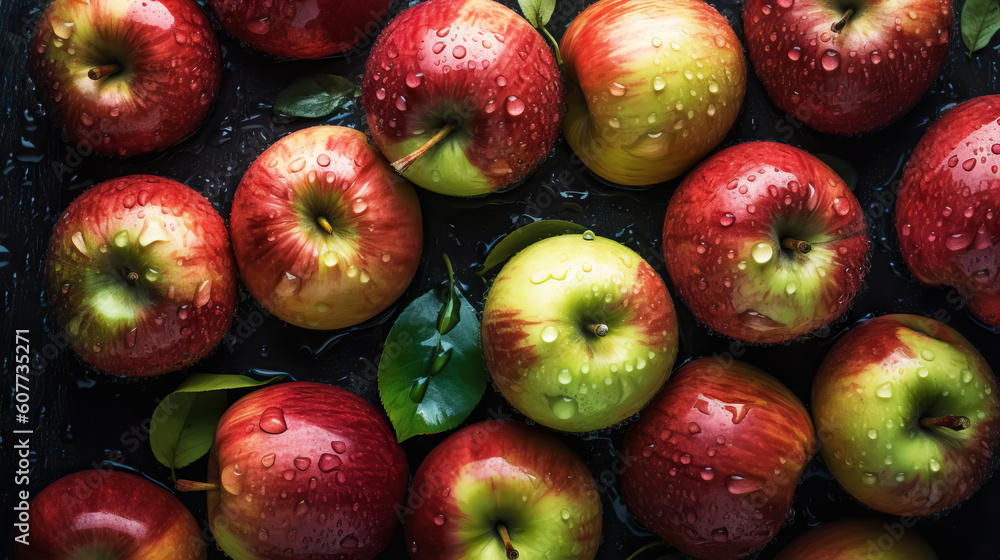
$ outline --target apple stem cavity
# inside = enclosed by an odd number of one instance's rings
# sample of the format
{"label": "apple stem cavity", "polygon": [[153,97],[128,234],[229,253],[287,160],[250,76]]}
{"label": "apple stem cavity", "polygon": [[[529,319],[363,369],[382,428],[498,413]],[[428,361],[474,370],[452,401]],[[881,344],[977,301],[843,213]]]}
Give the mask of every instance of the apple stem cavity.
{"label": "apple stem cavity", "polygon": [[841,19],[833,24],[832,23],[831,30],[835,33],[840,33],[846,25],[851,17],[854,13],[854,8],[848,8]]}
{"label": "apple stem cavity", "polygon": [[806,254],[810,252],[812,248],[810,243],[790,238],[784,238],[781,243],[783,248],[803,254]]}
{"label": "apple stem cavity", "polygon": [[98,80],[106,76],[115,74],[121,71],[121,66],[113,63],[111,64],[95,67],[89,70],[88,75],[91,80]]}
{"label": "apple stem cavity", "polygon": [[399,173],[404,173],[418,158],[445,138],[450,134],[455,131],[456,127],[455,123],[451,122],[447,122],[439,131],[424,144],[414,152],[392,163],[392,167]]}
{"label": "apple stem cavity", "polygon": [[496,527],[506,548],[506,557],[510,560],[517,560],[519,557],[519,553],[514,547],[509,535],[507,527],[502,523],[498,523]]}
{"label": "apple stem cavity", "polygon": [[316,221],[328,234],[333,234],[333,228],[329,221],[323,216],[319,216]]}
{"label": "apple stem cavity", "polygon": [[952,416],[930,417],[920,418],[920,425],[925,428],[938,427],[944,427],[956,431],[960,431],[969,428],[971,423],[968,417],[950,415]]}
{"label": "apple stem cavity", "polygon": [[609,328],[606,324],[601,323],[597,324],[590,324],[586,327],[587,331],[599,337],[603,337],[607,335],[609,331]]}
{"label": "apple stem cavity", "polygon": [[219,485],[212,483],[191,481],[189,480],[181,479],[176,481],[174,486],[176,490],[181,492],[204,491],[210,491],[219,490]]}

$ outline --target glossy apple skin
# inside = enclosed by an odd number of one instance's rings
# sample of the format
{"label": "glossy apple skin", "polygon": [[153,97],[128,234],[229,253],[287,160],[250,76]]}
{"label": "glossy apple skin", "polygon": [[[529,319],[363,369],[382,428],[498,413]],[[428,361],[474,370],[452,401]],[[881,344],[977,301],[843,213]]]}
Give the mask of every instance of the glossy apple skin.
{"label": "glossy apple skin", "polygon": [[450,119],[458,123],[459,129],[415,161],[403,175],[425,189],[453,196],[480,196],[511,185],[525,178],[549,153],[559,133],[562,114],[563,89],[560,71],[548,44],[522,16],[492,0],[433,0],[412,6],[394,19],[380,36],[367,61],[362,90],[367,119],[374,140],[385,157],[393,162],[415,151],[426,142]]}
{"label": "glossy apple skin", "polygon": [[373,37],[378,31],[378,22],[387,15],[392,0],[209,0],[208,4],[220,24],[232,35],[256,49],[278,56],[306,59],[318,58],[347,51],[367,37]]}
{"label": "glossy apple skin", "polygon": [[[797,338],[839,318],[850,307],[867,271],[868,244],[862,208],[842,180],[822,162],[802,150],[779,143],[750,142],[728,148],[710,157],[684,178],[669,202],[664,225],[664,251],[668,271],[679,296],[699,320],[724,335],[756,343],[775,343]],[[782,248],[785,237],[811,243],[812,250],[806,255]],[[754,251],[759,242],[767,245],[770,251]]]}
{"label": "glossy apple skin", "polygon": [[[508,260],[489,290],[482,318],[482,343],[488,369],[499,390],[521,413],[550,428],[572,432],[582,432],[605,428],[628,418],[648,402],[668,378],[678,351],[677,321],[670,295],[658,274],[634,251],[612,240],[584,233],[547,238],[535,243]],[[607,336],[597,337],[587,325],[606,324],[609,328]]]}
{"label": "glossy apple skin", "polygon": [[876,558],[880,560],[938,560],[938,556],[930,546],[918,533],[916,528],[907,528],[897,521],[886,522],[874,519],[848,519],[828,522],[809,530],[786,547],[776,556],[774,560],[870,560]]}
{"label": "glossy apple skin", "polygon": [[[778,107],[816,130],[839,135],[857,134],[881,127],[909,111],[924,94],[938,75],[948,52],[948,44],[954,21],[952,0],[865,0],[861,2],[812,0],[747,0],[743,18],[748,54],[770,97]],[[833,31],[832,26],[843,18],[849,6],[856,10],[840,33]]]}
{"label": "glossy apple skin", "polygon": [[700,558],[726,559],[743,557],[769,543],[785,521],[799,479],[815,448],[813,425],[802,403],[780,382],[760,370],[742,362],[703,358],[689,362],[675,372],[669,383],[626,432],[622,453],[633,461],[622,477],[622,490],[626,505],[641,522],[683,553]]}
{"label": "glossy apple skin", "polygon": [[[109,374],[124,376],[151,376],[182,368],[207,355],[228,331],[235,310],[237,274],[224,221],[209,202],[194,190],[173,180],[149,175],[129,175],[101,183],[84,192],[63,212],[50,239],[46,269],[50,308],[57,323],[66,333],[73,350],[88,363]],[[128,284],[128,273],[137,273],[134,284]]]}
{"label": "glossy apple skin", "polygon": [[206,549],[200,528],[192,515],[178,499],[165,489],[138,476],[121,472],[101,470],[88,470],[70,474],[50,484],[33,499],[30,506],[31,526],[29,546],[14,544],[15,560],[87,560],[95,558],[111,558],[123,560],[206,560]]}
{"label": "glossy apple skin", "polygon": [[[992,457],[1000,440],[1000,400],[991,368],[975,348],[955,330],[931,319],[909,315],[883,315],[851,329],[831,350],[822,363],[812,389],[813,417],[823,442],[822,455],[828,467],[840,484],[857,499],[876,510],[895,515],[928,515],[957,504],[972,495],[990,472]],[[922,428],[920,418],[959,415],[967,417],[972,425],[960,432],[941,427]]]}
{"label": "glossy apple skin", "polygon": [[953,108],[931,126],[916,147],[905,168],[896,209],[896,227],[902,255],[908,267],[922,283],[953,286],[961,293],[974,315],[992,328],[1000,328],[1000,186],[1000,94],[973,98]]}
{"label": "glossy apple skin", "polygon": [[[218,93],[221,77],[221,56],[217,39],[207,19],[196,3],[189,0],[55,0],[42,15],[31,41],[30,69],[40,99],[54,122],[81,154],[126,157],[160,150],[176,143],[193,133],[202,123]],[[94,81],[87,76],[92,67],[111,63],[121,64],[123,71]]]}
{"label": "glossy apple skin", "polygon": [[360,397],[345,390],[320,383],[289,382],[260,389],[234,403],[220,419],[209,459],[208,481],[219,485],[219,490],[208,491],[208,514],[212,531],[223,550],[234,560],[308,560],[321,557],[348,560],[371,560],[388,544],[400,524],[395,510],[405,499],[408,476],[407,459],[380,411]]}
{"label": "glossy apple skin", "polygon": [[567,76],[567,112],[563,130],[570,147],[595,174],[609,181],[624,185],[652,185],[679,176],[721,142],[733,124],[741,108],[745,91],[746,71],[741,44],[725,18],[702,0],[602,0],[585,9],[567,28],[560,45]]}
{"label": "glossy apple skin", "polygon": [[408,550],[413,560],[506,559],[506,551],[496,527],[499,522],[507,527],[512,542],[521,558],[544,558],[554,560],[591,560],[595,558],[602,534],[601,498],[593,477],[583,461],[564,444],[550,435],[517,422],[493,420],[470,425],[454,433],[431,451],[418,468],[411,487],[404,526]]}
{"label": "glossy apple skin", "polygon": [[[420,206],[413,187],[395,173],[359,130],[328,126],[303,129],[279,140],[258,157],[247,171],[235,193],[231,218],[232,243],[243,281],[254,297],[271,313],[292,324],[311,329],[335,329],[353,325],[373,317],[393,303],[409,286],[419,263],[423,238]],[[334,229],[332,234],[321,227],[316,218],[324,216]]]}

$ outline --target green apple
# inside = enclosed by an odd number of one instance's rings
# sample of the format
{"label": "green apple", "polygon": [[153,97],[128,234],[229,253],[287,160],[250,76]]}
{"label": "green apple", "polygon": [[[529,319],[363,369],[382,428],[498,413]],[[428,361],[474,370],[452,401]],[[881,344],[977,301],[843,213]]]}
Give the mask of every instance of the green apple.
{"label": "green apple", "polygon": [[583,11],[570,25],[560,43],[567,77],[567,114],[563,121],[564,135],[575,153],[595,173],[606,180],[625,185],[650,185],[679,176],[722,141],[738,116],[745,92],[746,71],[741,44],[726,19],[702,0],[602,0]]}
{"label": "green apple", "polygon": [[963,501],[979,487],[991,470],[991,459],[1000,438],[1000,402],[993,373],[982,355],[958,332],[932,319],[910,315],[883,315],[851,329],[827,354],[815,379],[812,392],[814,420],[820,436],[824,460],[839,483],[858,500],[877,510],[895,515],[928,515]]}
{"label": "green apple", "polygon": [[628,418],[648,402],[668,378],[678,350],[677,324],[672,301],[660,276],[636,252],[612,240],[598,237],[589,232],[546,238],[522,250],[503,267],[488,293],[482,320],[482,341],[488,369],[499,390],[521,412],[543,425],[563,431],[581,432],[604,428]]}

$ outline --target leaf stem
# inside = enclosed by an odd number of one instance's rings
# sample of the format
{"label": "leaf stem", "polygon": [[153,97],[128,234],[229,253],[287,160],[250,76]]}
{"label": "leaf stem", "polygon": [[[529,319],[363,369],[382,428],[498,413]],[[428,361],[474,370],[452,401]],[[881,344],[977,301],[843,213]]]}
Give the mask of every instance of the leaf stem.
{"label": "leaf stem", "polygon": [[543,24],[542,26],[537,27],[544,35],[549,41],[552,45],[554,54],[557,62],[560,68],[563,67],[563,60],[561,56],[561,52],[558,43],[555,39],[549,32]]}
{"label": "leaf stem", "polygon": [[514,547],[507,528],[503,523],[498,523],[496,526],[498,532],[505,546],[506,552],[506,557],[510,560],[517,560],[519,557],[519,552]]}
{"label": "leaf stem", "polygon": [[323,216],[319,216],[316,220],[319,225],[329,234],[333,234],[333,229],[327,218]]}
{"label": "leaf stem", "polygon": [[810,252],[812,248],[808,242],[802,241],[792,238],[784,238],[781,242],[782,247],[789,250],[797,252],[801,254],[806,254]]}
{"label": "leaf stem", "polygon": [[420,157],[430,149],[436,145],[450,134],[456,129],[454,122],[447,122],[441,129],[422,146],[412,153],[392,163],[392,167],[399,173],[403,173]]}
{"label": "leaf stem", "polygon": [[218,490],[219,488],[218,484],[212,483],[192,481],[183,479],[176,480],[174,485],[175,489],[181,492],[202,491],[211,491]]}
{"label": "leaf stem", "polygon": [[925,428],[938,427],[944,427],[956,431],[960,431],[969,428],[971,423],[968,417],[962,416],[948,415],[950,416],[932,417],[925,417],[920,419],[920,425]]}
{"label": "leaf stem", "polygon": [[91,68],[88,73],[88,77],[92,80],[98,80],[105,76],[112,75],[121,71],[121,66],[117,64],[110,64]]}
{"label": "leaf stem", "polygon": [[854,8],[848,8],[841,19],[833,24],[831,27],[831,31],[835,33],[840,33],[846,25],[851,17],[854,13]]}

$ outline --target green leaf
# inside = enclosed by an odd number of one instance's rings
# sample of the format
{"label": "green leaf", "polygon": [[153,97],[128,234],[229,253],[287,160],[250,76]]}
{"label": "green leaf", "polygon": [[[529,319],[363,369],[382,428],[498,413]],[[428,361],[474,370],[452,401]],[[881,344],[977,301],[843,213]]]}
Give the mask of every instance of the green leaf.
{"label": "green leaf", "polygon": [[521,9],[525,17],[532,26],[536,28],[544,27],[550,20],[554,12],[556,0],[518,0]]}
{"label": "green leaf", "polygon": [[461,318],[447,334],[439,334],[434,320],[443,304],[437,290],[430,290],[406,307],[389,332],[378,370],[378,384],[381,399],[400,442],[417,435],[438,433],[456,427],[468,417],[485,392],[487,375],[480,342],[480,326],[474,309],[461,293],[455,291]]}
{"label": "green leaf", "polygon": [[965,4],[961,16],[961,31],[963,40],[968,50],[969,59],[974,52],[987,46],[994,35],[1000,27],[1000,0],[968,0]]}
{"label": "green leaf", "polygon": [[480,276],[503,262],[531,244],[542,239],[558,235],[573,233],[583,233],[587,228],[571,222],[560,220],[540,220],[524,226],[512,232],[506,236],[490,251],[481,269],[476,273]]}
{"label": "green leaf", "polygon": [[438,318],[437,329],[440,334],[446,334],[460,321],[460,308],[459,301],[454,288],[454,272],[450,260],[447,255],[443,255],[444,260],[448,271],[449,279],[445,296],[445,302],[438,314]]}
{"label": "green leaf", "polygon": [[278,111],[292,116],[310,118],[317,118],[324,117],[334,112],[344,103],[354,98],[356,89],[355,84],[348,80],[339,76],[328,74],[319,74],[296,80],[278,95],[275,106]]}
{"label": "green leaf", "polygon": [[842,178],[850,190],[854,191],[858,181],[859,175],[857,171],[851,163],[841,158],[827,154],[812,154],[823,162]]}
{"label": "green leaf", "polygon": [[261,386],[274,381],[278,376],[261,381],[240,375],[222,374],[194,374],[183,382],[174,392],[168,395],[156,406],[150,421],[150,444],[155,457],[163,465],[172,470],[185,467],[205,455],[210,449],[218,421],[226,409],[227,399],[223,390]]}

